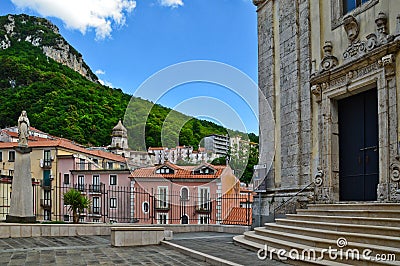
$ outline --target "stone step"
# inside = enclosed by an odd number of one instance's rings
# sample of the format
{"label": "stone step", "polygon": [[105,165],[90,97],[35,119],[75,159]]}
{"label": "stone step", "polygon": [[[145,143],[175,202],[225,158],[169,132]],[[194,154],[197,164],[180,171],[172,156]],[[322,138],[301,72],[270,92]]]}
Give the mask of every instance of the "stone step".
{"label": "stone step", "polygon": [[340,231],[335,231],[329,230],[304,227],[284,225],[274,223],[266,224],[266,227],[257,228],[254,230],[258,233],[265,235],[265,231],[266,232],[271,235],[271,231],[276,232],[278,235],[282,232],[287,233],[305,235],[303,236],[318,237],[324,236],[325,239],[336,240],[343,237],[349,242],[353,242],[369,244],[385,246],[400,247],[400,240],[399,235],[393,236],[379,235],[364,233],[356,233]]}
{"label": "stone step", "polygon": [[308,209],[299,209],[298,208],[297,213],[302,215],[333,216],[344,216],[363,217],[367,217],[388,218],[395,218],[400,219],[400,210],[349,210],[330,210]]}
{"label": "stone step", "polygon": [[[235,244],[240,245],[240,246],[254,250],[256,252],[260,250],[265,250],[265,244],[261,244],[253,241],[248,240],[244,235],[238,235],[233,238]],[[348,264],[327,260],[317,260],[313,261],[313,260],[307,262],[297,261],[289,261],[285,260],[283,262],[288,263],[292,265],[316,265],[337,266],[347,266],[352,264]],[[276,252],[272,252],[272,257],[276,260],[280,260],[277,256]],[[267,251],[268,253],[272,251],[273,247],[271,246],[267,246]],[[265,265],[268,265],[269,256],[268,254],[266,259],[265,257]]]}
{"label": "stone step", "polygon": [[309,204],[307,209],[318,210],[371,210],[395,210],[400,211],[400,204],[398,203],[374,203],[370,202],[372,203],[348,203],[326,204]]}
{"label": "stone step", "polygon": [[[331,263],[339,263],[351,265],[399,265],[398,262],[392,262],[372,261],[361,258],[358,260],[346,260],[344,259],[340,260],[340,255],[334,260],[330,258],[327,250],[331,245],[332,249],[336,247],[336,241],[331,241],[320,238],[309,237],[300,235],[296,236],[292,234],[284,233],[285,237],[283,239],[274,237],[277,235],[271,235],[267,236],[258,234],[256,231],[245,232],[244,237],[249,243],[254,242],[260,245],[264,245],[263,250],[266,244],[268,249],[273,247],[278,253],[280,249],[290,252],[295,255],[298,254],[302,254],[303,249],[309,251],[314,250],[317,258],[323,258],[322,260],[330,262],[326,265],[334,265]],[[370,246],[362,244],[349,242],[347,248],[352,249],[356,248],[360,250],[360,255],[365,248],[369,248],[375,251],[374,255],[380,253],[385,254],[391,251],[391,252],[396,253],[392,248],[370,245]],[[304,241],[306,238],[311,245],[306,245],[297,241],[302,238]],[[294,265],[297,261],[288,260],[287,262]],[[306,263],[317,262],[313,260],[306,260]],[[316,244],[324,246],[322,248],[314,244]],[[330,253],[333,255],[336,253],[332,252]]]}
{"label": "stone step", "polygon": [[394,218],[390,218],[368,217],[363,217],[341,216],[331,216],[321,215],[315,216],[317,215],[295,214],[287,214],[285,219],[292,220],[302,220],[320,222],[339,223],[343,224],[366,225],[382,226],[395,227],[400,227],[399,219]]}
{"label": "stone step", "polygon": [[[335,222],[329,222],[311,221],[307,219],[303,220],[285,219],[276,219],[276,223],[279,225],[293,226],[298,227],[304,227],[317,229],[321,229],[335,231],[347,232],[365,234],[380,235],[396,237],[400,236],[400,227],[379,226],[373,225],[355,224],[351,224]],[[398,220],[394,221],[399,225],[400,223]],[[269,224],[265,224],[266,226]]]}

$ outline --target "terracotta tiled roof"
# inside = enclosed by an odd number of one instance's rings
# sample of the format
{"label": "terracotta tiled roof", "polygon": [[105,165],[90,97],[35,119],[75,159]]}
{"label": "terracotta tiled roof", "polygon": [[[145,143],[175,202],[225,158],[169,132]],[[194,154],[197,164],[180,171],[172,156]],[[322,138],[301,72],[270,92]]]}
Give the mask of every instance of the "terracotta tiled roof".
{"label": "terracotta tiled roof", "polygon": [[223,224],[236,225],[240,225],[251,224],[252,216],[252,208],[245,208],[237,207],[233,207],[225,220],[224,218]]}
{"label": "terracotta tiled roof", "polygon": [[[173,164],[169,162],[167,162],[160,166],[141,168],[134,170],[130,177],[133,178],[155,178],[176,179],[180,179],[184,178],[191,179],[212,179],[219,178],[222,174],[226,166],[217,166],[211,165],[216,170],[214,174],[194,174],[192,170],[199,168],[199,166],[178,166]],[[164,166],[174,169],[174,174],[160,174],[156,173],[156,170]]]}
{"label": "terracotta tiled roof", "polygon": [[[119,155],[108,152],[97,150],[89,150],[83,147],[73,143],[64,139],[59,139],[57,140],[47,140],[33,141],[28,143],[30,148],[53,147],[58,147],[86,154],[115,161],[120,162],[125,162],[125,158]],[[0,141],[0,149],[8,149],[19,146],[17,142],[7,142],[1,143]]]}
{"label": "terracotta tiled roof", "polygon": [[[13,138],[18,139],[18,134],[17,132],[13,132],[8,130],[2,130],[2,132]],[[48,139],[35,136],[29,136],[28,140],[29,139],[31,141],[48,140]]]}
{"label": "terracotta tiled roof", "polygon": [[166,148],[160,147],[150,147],[149,150],[163,150]]}

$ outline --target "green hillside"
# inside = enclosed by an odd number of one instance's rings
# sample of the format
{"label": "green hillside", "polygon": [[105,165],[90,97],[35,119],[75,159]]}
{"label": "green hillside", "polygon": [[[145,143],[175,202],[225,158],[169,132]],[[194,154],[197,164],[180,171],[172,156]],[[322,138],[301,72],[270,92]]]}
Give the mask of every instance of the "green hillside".
{"label": "green hillside", "polygon": [[[0,45],[8,42],[10,46],[5,49],[0,49],[0,128],[15,125],[21,110],[27,110],[32,126],[56,136],[61,136],[85,145],[102,146],[110,144],[111,129],[115,126],[119,119],[124,118],[126,107],[131,99],[130,95],[124,93],[119,89],[113,89],[91,81],[63,64],[57,62],[43,54],[43,46],[55,46],[62,41],[66,42],[50,22],[44,19],[22,15],[14,16],[15,24],[12,32],[7,32],[4,25],[9,22],[8,16],[0,16]],[[194,119],[174,111],[169,115],[170,109],[158,105],[154,105],[146,123],[146,146],[161,146],[161,130],[165,119],[167,115],[172,117],[170,121],[172,125],[185,124],[180,132],[170,134],[171,138],[166,140],[169,146],[175,145],[174,138],[179,134],[179,145],[192,145],[196,147],[202,138],[210,133],[227,134],[226,129],[211,122]],[[153,104],[148,101],[134,98],[135,110],[129,113],[130,147],[134,148],[140,146],[140,140],[135,138],[135,128],[139,122],[144,120],[145,113],[141,111],[145,107]],[[25,41],[26,36],[39,36],[41,44],[34,46],[31,42]],[[80,54],[70,46],[69,51],[74,55],[81,58]],[[98,79],[89,68],[89,77],[96,81]],[[257,137],[251,133],[251,141],[257,141]]]}

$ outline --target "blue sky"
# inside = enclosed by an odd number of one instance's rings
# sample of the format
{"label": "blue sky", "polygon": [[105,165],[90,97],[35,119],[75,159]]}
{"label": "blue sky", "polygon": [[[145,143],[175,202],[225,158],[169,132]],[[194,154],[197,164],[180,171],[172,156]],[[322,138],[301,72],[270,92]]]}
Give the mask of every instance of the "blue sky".
{"label": "blue sky", "polygon": [[[135,95],[135,91],[150,77],[166,67],[191,60],[210,60],[220,62],[237,68],[255,82],[257,81],[257,36],[256,9],[251,0],[82,0],[0,0],[0,15],[22,13],[46,17],[60,28],[60,33],[82,54],[85,61],[104,83],[116,88],[121,88],[124,92]],[[201,82],[193,82],[175,87],[156,101],[161,104],[191,115],[218,121],[225,126],[236,129],[242,129],[238,122],[243,124],[248,132],[258,133],[257,115],[238,94],[220,85]],[[215,113],[227,113],[217,101],[221,101],[238,113],[238,117],[230,115],[214,117]],[[247,96],[257,100],[257,90],[250,87]],[[196,97],[210,98],[210,102],[204,101],[198,105],[194,104]]]}

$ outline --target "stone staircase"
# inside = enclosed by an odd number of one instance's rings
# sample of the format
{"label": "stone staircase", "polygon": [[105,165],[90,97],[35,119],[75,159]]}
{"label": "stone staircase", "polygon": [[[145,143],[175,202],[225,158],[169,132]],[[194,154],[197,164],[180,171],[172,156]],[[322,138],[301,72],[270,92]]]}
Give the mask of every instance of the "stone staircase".
{"label": "stone staircase", "polygon": [[[317,204],[309,205],[307,209],[297,210],[297,214],[287,214],[285,219],[276,219],[276,223],[268,223],[263,227],[256,228],[252,231],[246,232],[242,235],[234,237],[235,243],[258,251],[259,256],[267,260],[271,258],[277,259],[293,265],[307,265],[311,264],[320,265],[400,265],[400,204],[390,203],[342,203],[338,204]],[[352,254],[356,254],[360,254],[359,259],[353,258]],[[377,258],[389,258],[385,261],[375,259]]]}

